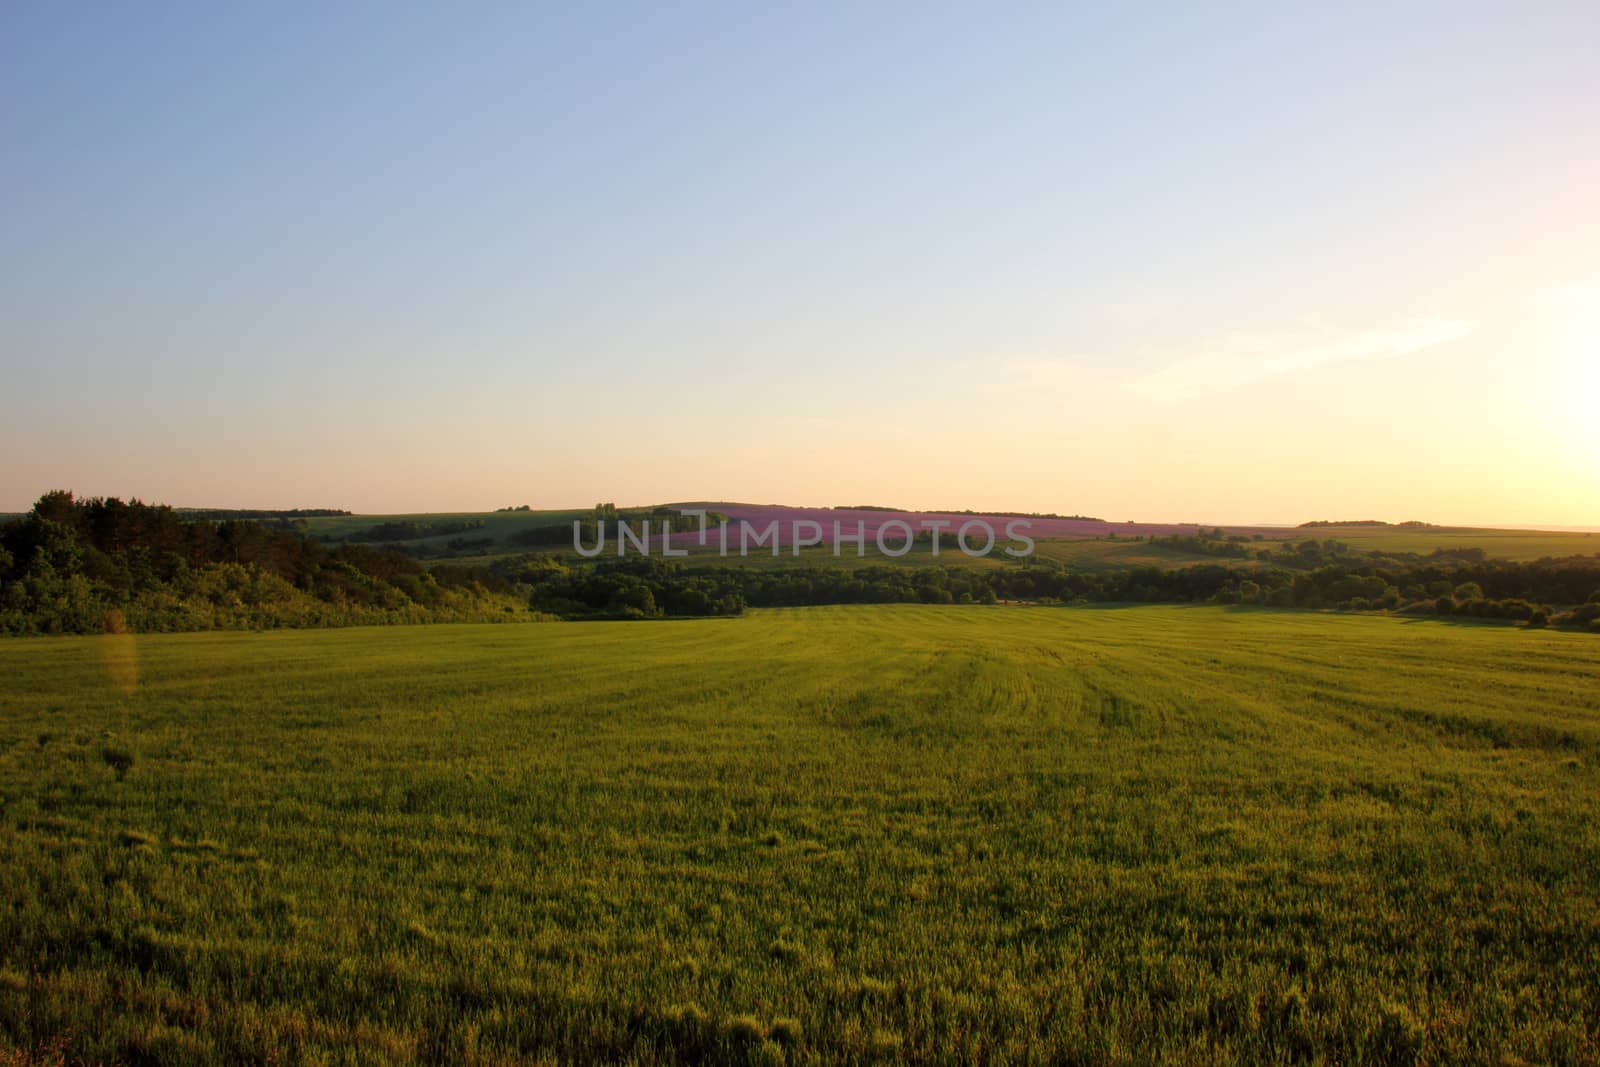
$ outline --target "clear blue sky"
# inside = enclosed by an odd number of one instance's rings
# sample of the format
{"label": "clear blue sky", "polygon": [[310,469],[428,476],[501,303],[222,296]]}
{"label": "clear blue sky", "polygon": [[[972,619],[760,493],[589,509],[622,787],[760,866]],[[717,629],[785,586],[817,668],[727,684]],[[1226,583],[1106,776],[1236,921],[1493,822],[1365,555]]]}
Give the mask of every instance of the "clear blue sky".
{"label": "clear blue sky", "polygon": [[[73,4],[0,6],[0,354],[7,388],[0,442],[0,509],[21,509],[52,486],[198,505],[331,506],[400,511],[696,498],[1077,510],[1148,519],[1293,520],[1331,512],[1468,521],[1600,522],[1600,454],[1559,428],[1600,326],[1591,305],[1600,273],[1600,4],[1190,5],[730,5]],[[1517,406],[1499,425],[1520,444],[1492,453],[1457,424],[1472,404]],[[1427,388],[1420,414],[1391,394]]]}

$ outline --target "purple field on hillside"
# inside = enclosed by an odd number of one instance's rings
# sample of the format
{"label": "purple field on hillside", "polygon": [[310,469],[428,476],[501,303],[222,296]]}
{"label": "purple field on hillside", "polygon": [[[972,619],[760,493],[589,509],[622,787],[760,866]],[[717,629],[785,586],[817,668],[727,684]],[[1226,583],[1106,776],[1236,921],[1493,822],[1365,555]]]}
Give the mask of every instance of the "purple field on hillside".
{"label": "purple field on hillside", "polygon": [[[1006,524],[1010,522],[1028,523],[1018,530],[1035,539],[1102,538],[1114,533],[1119,537],[1191,535],[1216,529],[1216,524],[1141,523],[1059,519],[1023,518],[1012,516],[934,512],[904,512],[864,509],[822,508],[716,503],[673,504],[677,507],[701,507],[728,515],[734,527],[743,521],[763,531],[770,522],[778,520],[780,544],[789,544],[794,521],[809,520],[821,525],[823,542],[831,545],[836,521],[843,532],[853,536],[858,522],[863,524],[866,537],[873,538],[880,527],[896,519],[909,524],[918,533],[923,520],[950,522],[941,532],[941,537],[952,539],[964,523],[981,519],[989,524],[1002,544],[1006,539]],[[1222,526],[1227,533],[1283,539],[1294,535],[1295,531],[1279,527]],[[674,535],[674,545],[694,545],[699,538],[696,533]],[[898,527],[888,535],[898,544]],[[981,539],[981,532],[974,530],[971,537]]]}

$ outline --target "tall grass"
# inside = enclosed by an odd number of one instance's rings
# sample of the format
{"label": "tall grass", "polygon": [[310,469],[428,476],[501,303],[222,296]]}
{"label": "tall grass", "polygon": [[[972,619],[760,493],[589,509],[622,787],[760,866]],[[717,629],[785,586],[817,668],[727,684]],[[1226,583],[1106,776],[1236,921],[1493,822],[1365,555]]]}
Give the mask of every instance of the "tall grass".
{"label": "tall grass", "polygon": [[1590,637],[1374,618],[1191,608],[1094,609],[873,607],[758,612],[740,620],[166,635],[133,638],[137,684],[127,685],[127,636],[0,643],[0,1048],[0,1061],[201,1062],[1061,1062],[1593,1063],[1600,1055],[1600,649]]}

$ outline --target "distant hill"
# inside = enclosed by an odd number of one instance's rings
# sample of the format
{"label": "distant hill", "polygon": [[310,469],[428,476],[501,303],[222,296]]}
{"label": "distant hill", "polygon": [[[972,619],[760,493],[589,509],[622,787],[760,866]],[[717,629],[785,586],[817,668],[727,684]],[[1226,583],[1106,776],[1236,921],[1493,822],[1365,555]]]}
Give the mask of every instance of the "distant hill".
{"label": "distant hill", "polygon": [[1306,530],[1314,530],[1329,526],[1349,527],[1354,526],[1385,526],[1400,530],[1434,530],[1443,529],[1438,524],[1409,518],[1404,522],[1385,522],[1381,519],[1318,519],[1312,522],[1303,522],[1295,529]]}
{"label": "distant hill", "polygon": [[1299,524],[1299,528],[1350,527],[1386,527],[1392,524],[1381,520],[1315,520]]}
{"label": "distant hill", "polygon": [[186,518],[205,520],[257,520],[347,516],[352,514],[349,510],[316,508],[300,509],[221,509],[174,507],[172,511]]}

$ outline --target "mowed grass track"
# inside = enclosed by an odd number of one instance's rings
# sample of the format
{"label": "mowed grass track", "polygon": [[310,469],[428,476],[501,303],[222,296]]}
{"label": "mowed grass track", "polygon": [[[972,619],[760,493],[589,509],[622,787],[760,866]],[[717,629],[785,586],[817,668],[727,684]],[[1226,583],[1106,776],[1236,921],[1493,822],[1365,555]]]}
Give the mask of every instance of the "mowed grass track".
{"label": "mowed grass track", "polygon": [[1593,1063],[1600,1055],[1600,643],[1588,636],[1376,618],[1195,608],[1071,609],[895,606],[762,611],[741,619],[22,640],[0,644],[0,1043],[28,1057],[141,1062],[1064,1062]]}

